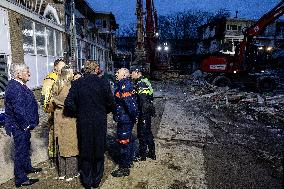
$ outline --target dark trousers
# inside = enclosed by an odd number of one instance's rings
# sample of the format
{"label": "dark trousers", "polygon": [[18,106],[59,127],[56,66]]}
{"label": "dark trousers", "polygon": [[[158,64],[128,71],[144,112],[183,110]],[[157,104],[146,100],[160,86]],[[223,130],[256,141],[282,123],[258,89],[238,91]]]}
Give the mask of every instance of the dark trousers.
{"label": "dark trousers", "polygon": [[119,142],[120,152],[120,167],[125,168],[130,168],[131,165],[133,160],[134,152],[134,143],[132,139],[132,136],[128,144],[120,144]]}
{"label": "dark trousers", "polygon": [[18,185],[28,180],[27,173],[28,171],[32,170],[32,168],[30,156],[30,147],[31,143],[30,142],[31,134],[29,131],[25,131],[17,130],[13,132],[13,136],[15,148],[14,168],[15,181],[16,185]]}
{"label": "dark trousers", "polygon": [[97,187],[100,183],[103,176],[104,168],[104,156],[103,154],[101,158],[96,158],[91,157],[89,158],[83,157],[81,158],[80,156],[80,176],[83,186],[88,187]]}
{"label": "dark trousers", "polygon": [[58,158],[59,160],[58,173],[60,177],[63,176],[67,176],[65,177],[70,178],[76,176],[78,173],[78,166],[77,157],[75,156],[71,157],[67,157],[59,156]]}
{"label": "dark trousers", "polygon": [[137,128],[137,137],[139,141],[139,155],[142,156],[146,156],[147,150],[148,147],[149,152],[155,152],[155,147],[154,138],[151,129],[151,115],[147,115],[139,117]]}
{"label": "dark trousers", "polygon": [[[118,141],[120,152],[120,159],[119,163],[120,167],[125,168],[130,168],[131,165],[133,160],[134,152],[134,143],[132,135],[132,131],[134,126],[134,123],[118,123],[118,128],[117,133],[118,137]],[[128,140],[128,142],[124,143],[121,142],[124,141],[125,141]]]}

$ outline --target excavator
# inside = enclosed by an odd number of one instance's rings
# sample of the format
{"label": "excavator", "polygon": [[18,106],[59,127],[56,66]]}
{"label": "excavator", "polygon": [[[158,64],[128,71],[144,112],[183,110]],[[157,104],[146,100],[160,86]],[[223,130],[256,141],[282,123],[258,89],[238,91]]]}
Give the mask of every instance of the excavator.
{"label": "excavator", "polygon": [[254,37],[261,34],[269,24],[273,23],[277,19],[284,14],[284,0],[283,0],[265,14],[253,25],[243,30],[244,38],[239,44],[236,48],[235,55],[233,56],[229,56],[224,54],[220,55],[210,56],[202,60],[201,65],[201,70],[208,74],[208,80],[213,84],[219,86],[229,86],[235,82],[244,84],[247,86],[254,87],[257,91],[262,92],[273,91],[277,86],[277,80],[272,73],[262,69],[258,69],[257,54],[257,48],[253,41]]}

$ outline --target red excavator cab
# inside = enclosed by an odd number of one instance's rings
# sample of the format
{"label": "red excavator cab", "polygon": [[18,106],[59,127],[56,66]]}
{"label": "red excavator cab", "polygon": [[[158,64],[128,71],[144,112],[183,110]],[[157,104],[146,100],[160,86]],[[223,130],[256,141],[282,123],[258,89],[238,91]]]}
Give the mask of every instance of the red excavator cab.
{"label": "red excavator cab", "polygon": [[210,73],[215,72],[219,73],[223,73],[227,72],[229,63],[227,58],[223,56],[210,56],[206,58],[201,62],[201,71]]}

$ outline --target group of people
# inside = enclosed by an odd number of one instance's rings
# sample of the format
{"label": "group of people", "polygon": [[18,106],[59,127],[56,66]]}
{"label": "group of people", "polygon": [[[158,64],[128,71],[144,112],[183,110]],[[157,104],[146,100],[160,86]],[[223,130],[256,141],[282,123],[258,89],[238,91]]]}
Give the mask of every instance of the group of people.
{"label": "group of people", "polygon": [[[151,118],[155,113],[155,109],[153,103],[153,90],[149,81],[143,74],[143,67],[132,67],[131,72],[125,68],[120,69],[115,73],[116,81],[112,90],[110,82],[100,75],[100,68],[96,61],[86,61],[84,67],[84,74],[74,73],[72,68],[64,62],[64,60],[59,59],[54,62],[54,70],[45,77],[43,83],[41,103],[44,109],[49,115],[48,123],[49,133],[48,155],[52,166],[56,165],[58,172],[58,179],[65,179],[67,182],[79,176],[82,184],[85,188],[99,187],[104,171],[104,153],[106,149],[107,121],[107,114],[113,112],[113,118],[117,123],[116,132],[117,142],[119,146],[119,168],[110,174],[115,177],[129,176],[132,161],[146,161],[146,157],[156,160],[155,145],[153,135],[151,129]],[[5,92],[5,110],[6,118],[5,123],[6,133],[13,137],[15,145],[15,166],[14,170],[16,187],[31,185],[37,182],[39,179],[29,179],[27,174],[41,171],[41,168],[36,168],[31,165],[30,152],[30,139],[31,135],[30,131],[34,129],[39,123],[38,106],[37,102],[33,93],[26,85],[30,77],[29,67],[24,64],[11,64],[11,72],[12,78],[9,82]],[[139,152],[134,155],[134,138],[132,134],[135,123],[137,123],[137,137],[139,141]]]}

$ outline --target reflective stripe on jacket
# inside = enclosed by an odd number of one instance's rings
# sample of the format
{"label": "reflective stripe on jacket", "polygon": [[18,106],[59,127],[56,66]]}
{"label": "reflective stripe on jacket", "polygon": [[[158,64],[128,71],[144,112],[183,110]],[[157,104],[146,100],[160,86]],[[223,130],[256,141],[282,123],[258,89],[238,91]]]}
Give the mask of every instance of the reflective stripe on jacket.
{"label": "reflective stripe on jacket", "polygon": [[153,93],[153,89],[150,82],[147,78],[142,77],[142,78],[137,81],[137,93],[139,94],[143,94],[152,95]]}

